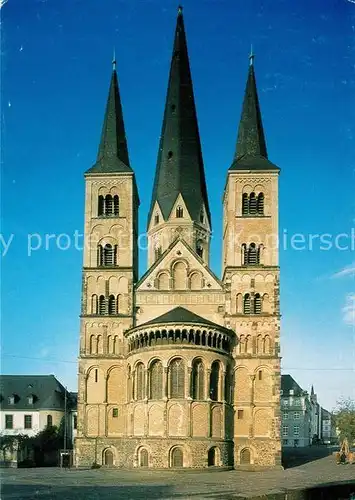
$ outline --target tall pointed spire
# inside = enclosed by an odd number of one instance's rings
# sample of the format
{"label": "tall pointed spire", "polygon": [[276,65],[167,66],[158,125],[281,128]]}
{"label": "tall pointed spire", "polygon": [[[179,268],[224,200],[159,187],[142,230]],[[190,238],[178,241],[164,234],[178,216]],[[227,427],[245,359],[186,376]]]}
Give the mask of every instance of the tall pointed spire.
{"label": "tall pointed spire", "polygon": [[166,221],[169,216],[177,198],[180,193],[192,219],[198,221],[204,205],[210,224],[210,214],[198,126],[187,46],[182,7],[179,5],[166,101],[164,116],[150,210],[148,218],[148,226],[154,206],[157,201]]}
{"label": "tall pointed spire", "polygon": [[254,65],[255,56],[251,47],[251,52],[249,58],[249,67],[248,74],[241,117],[239,125],[236,149],[233,164],[231,169],[279,169],[268,160],[268,156],[257,90]]}
{"label": "tall pointed spire", "polygon": [[119,90],[118,79],[116,69],[116,58],[114,51],[112,64],[113,68],[105,114],[100,143],[96,163],[87,173],[102,173],[125,172],[131,172],[132,170],[130,166],[128,152],[123,116],[122,108]]}

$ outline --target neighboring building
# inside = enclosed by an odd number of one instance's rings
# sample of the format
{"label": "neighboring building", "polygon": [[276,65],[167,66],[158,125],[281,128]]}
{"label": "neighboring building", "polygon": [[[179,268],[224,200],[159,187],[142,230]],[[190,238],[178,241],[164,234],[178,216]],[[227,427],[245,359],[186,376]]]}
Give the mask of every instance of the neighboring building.
{"label": "neighboring building", "polygon": [[333,444],[338,442],[338,437],[337,435],[335,421],[330,412],[323,408],[321,408],[321,438],[324,444]]}
{"label": "neighboring building", "polygon": [[321,408],[317,400],[317,396],[312,385],[311,392],[309,400],[310,404],[310,424],[311,428],[310,432],[311,444],[319,444],[321,437]]}
{"label": "neighboring building", "polygon": [[59,427],[64,416],[66,408],[68,417],[67,424],[67,431],[68,439],[73,441],[73,432],[70,415],[76,413],[76,393],[71,393],[67,392],[60,382],[56,379],[54,375],[0,375],[0,397],[1,401],[0,418],[0,435],[3,436],[9,435],[13,436],[20,435],[34,436],[48,426],[55,426]]}
{"label": "neighboring building", "polygon": [[311,406],[307,391],[304,391],[290,375],[281,375],[281,435],[283,447],[298,447],[309,446],[311,443],[311,434],[312,430],[311,417]]}
{"label": "neighboring building", "polygon": [[[138,279],[138,215],[139,199],[134,172],[130,165],[116,70],[114,65],[97,161],[86,173],[85,230],[79,370],[78,427],[76,442],[76,465],[87,466],[96,463],[119,467],[150,467],[155,468],[225,466],[281,467],[280,418],[280,383],[279,268],[278,249],[271,243],[278,234],[278,168],[268,158],[256,86],[253,60],[251,56],[235,155],[231,167],[225,166],[226,181],[223,202],[223,239],[222,274],[219,279],[210,269],[211,220],[182,12],[179,8],[162,131],[152,197],[147,224],[148,246],[148,271]],[[153,173],[147,165],[147,179]],[[143,112],[142,119],[150,120]]]}

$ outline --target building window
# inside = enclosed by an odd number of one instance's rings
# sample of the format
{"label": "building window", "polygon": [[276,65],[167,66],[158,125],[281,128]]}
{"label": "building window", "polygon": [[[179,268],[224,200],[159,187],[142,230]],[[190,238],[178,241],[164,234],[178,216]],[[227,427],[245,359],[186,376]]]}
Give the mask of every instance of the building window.
{"label": "building window", "polygon": [[114,295],[110,295],[108,301],[108,314],[110,315],[114,315],[117,313],[116,308],[116,299]]}
{"label": "building window", "polygon": [[282,429],[282,435],[283,437],[287,437],[288,435],[288,426],[283,426]]}
{"label": "building window", "polygon": [[295,425],[294,428],[294,436],[299,436],[300,427]]}
{"label": "building window", "polygon": [[253,191],[249,196],[246,192],[242,196],[242,215],[264,215],[264,194],[260,192],[257,196]]}
{"label": "building window", "polygon": [[24,418],[24,428],[27,429],[32,429],[32,415],[25,415]]}
{"label": "building window", "polygon": [[138,363],[136,367],[135,374],[135,392],[136,400],[143,400],[145,397],[145,372],[143,363]]}
{"label": "building window", "polygon": [[194,361],[192,368],[192,375],[191,373],[192,381],[192,398],[195,400],[205,400],[204,389],[205,381],[204,366],[202,360],[198,360]]}
{"label": "building window", "polygon": [[298,412],[294,412],[294,419],[300,419],[300,413]]}
{"label": "building window", "polygon": [[183,360],[180,358],[173,360],[170,364],[169,368],[170,382],[170,398],[185,398],[185,369]]}
{"label": "building window", "polygon": [[167,157],[168,155],[168,160],[171,160],[173,156],[173,152],[171,151],[169,151]]}
{"label": "building window", "polygon": [[105,196],[100,195],[98,198],[98,215],[99,217],[103,217],[118,216],[119,214],[119,196],[117,195],[111,196],[113,195],[109,194]]}
{"label": "building window", "polygon": [[73,417],[73,429],[76,430],[77,428],[77,414],[74,414]]}
{"label": "building window", "polygon": [[113,418],[117,418],[118,416],[118,408],[113,408],[112,413]]}
{"label": "building window", "polygon": [[287,399],[283,399],[282,402],[283,406],[288,406],[289,402]]}
{"label": "building window", "polygon": [[34,399],[33,395],[31,395],[27,397],[27,401],[29,405],[33,405]]}
{"label": "building window", "polygon": [[298,446],[299,442],[299,440],[298,439],[294,439],[294,446]]}
{"label": "building window", "polygon": [[158,360],[156,360],[151,364],[149,373],[150,375],[150,399],[158,400],[163,398],[163,370],[162,363]]}
{"label": "building window", "polygon": [[101,295],[99,298],[99,315],[104,315],[106,312],[106,303],[105,296]]}
{"label": "building window", "polygon": [[12,405],[15,404],[15,396],[13,395],[11,396],[9,396],[8,399],[8,404]]}
{"label": "building window", "polygon": [[260,380],[261,382],[262,378],[262,370],[259,370],[258,373],[258,380]]}
{"label": "building window", "polygon": [[95,383],[99,382],[98,381],[98,369],[95,369],[94,376]]}
{"label": "building window", "polygon": [[288,440],[286,439],[283,440],[283,445],[288,445]]}
{"label": "building window", "polygon": [[246,193],[245,192],[242,196],[242,215],[248,215],[249,213],[249,203],[248,194]]}
{"label": "building window", "polygon": [[246,294],[244,297],[243,310],[244,314],[251,314],[251,298],[250,294]]}
{"label": "building window", "polygon": [[183,208],[179,206],[176,209],[176,218],[183,218]]}
{"label": "building window", "polygon": [[215,361],[212,365],[211,369],[210,378],[210,399],[213,401],[218,401],[219,399],[219,387],[220,367],[219,362]]}
{"label": "building window", "polygon": [[196,248],[196,252],[199,256],[199,257],[203,258],[203,245],[201,241],[200,241],[198,242],[197,243]]}
{"label": "building window", "polygon": [[53,420],[52,415],[47,415],[47,427],[52,427],[53,424]]}
{"label": "building window", "polygon": [[13,429],[13,415],[11,415],[7,414],[6,416],[5,414],[5,429]]}
{"label": "building window", "polygon": [[242,420],[244,417],[244,411],[243,409],[239,409],[237,414],[238,416],[238,420]]}
{"label": "building window", "polygon": [[159,224],[159,214],[155,214],[154,221],[155,224]]}
{"label": "building window", "polygon": [[288,412],[284,412],[283,414],[283,418],[284,420],[288,419]]}
{"label": "building window", "polygon": [[117,264],[117,252],[118,248],[117,245],[106,244],[104,245],[99,245],[98,248],[98,266],[103,267],[116,266]]}
{"label": "building window", "polygon": [[155,253],[155,260],[157,260],[161,257],[162,253],[162,248],[159,246],[157,246],[154,251]]}
{"label": "building window", "polygon": [[242,246],[242,259],[243,265],[247,266],[248,265],[259,265],[260,263],[260,258],[261,248],[260,244],[258,247],[255,243],[250,243],[249,247],[247,244],[243,243]]}
{"label": "building window", "polygon": [[301,405],[301,401],[300,398],[294,398],[294,404],[295,406],[299,406]]}
{"label": "building window", "polygon": [[260,193],[257,198],[257,214],[259,215],[263,215],[264,213],[264,194],[262,193]]}

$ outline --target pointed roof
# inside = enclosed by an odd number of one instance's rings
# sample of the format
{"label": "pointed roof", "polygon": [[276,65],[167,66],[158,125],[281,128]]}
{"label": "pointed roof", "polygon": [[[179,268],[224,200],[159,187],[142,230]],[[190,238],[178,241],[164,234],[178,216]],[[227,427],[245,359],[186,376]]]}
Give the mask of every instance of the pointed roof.
{"label": "pointed roof", "polygon": [[128,150],[125,131],[122,108],[119,90],[118,79],[116,69],[116,62],[114,57],[112,75],[110,85],[100,143],[96,162],[94,166],[87,171],[87,173],[99,173],[132,172],[129,161]]}
{"label": "pointed roof", "polygon": [[179,6],[169,80],[163,121],[152,197],[148,220],[148,226],[155,203],[158,202],[165,220],[169,217],[179,193],[182,195],[188,211],[192,219],[198,221],[202,206],[204,204],[210,225],[211,221],[207,192],[197,118],[184,24],[182,10]]}
{"label": "pointed roof", "polygon": [[254,66],[254,54],[251,54],[248,74],[241,117],[239,125],[236,149],[233,163],[229,170],[257,170],[261,169],[274,170],[279,170],[279,168],[268,160],[268,156],[257,90]]}
{"label": "pointed roof", "polygon": [[313,384],[312,383],[311,390],[311,396],[314,396],[315,395],[314,388]]}
{"label": "pointed roof", "polygon": [[211,327],[221,329],[226,331],[231,332],[231,330],[223,326],[210,321],[198,315],[183,307],[177,307],[164,314],[147,322],[137,326],[136,328],[140,328],[151,325],[174,323],[189,323],[207,325]]}

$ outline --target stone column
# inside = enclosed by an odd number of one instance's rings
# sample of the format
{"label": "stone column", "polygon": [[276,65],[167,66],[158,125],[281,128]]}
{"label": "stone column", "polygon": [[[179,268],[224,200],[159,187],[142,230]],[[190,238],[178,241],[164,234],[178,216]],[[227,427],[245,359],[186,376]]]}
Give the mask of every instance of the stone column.
{"label": "stone column", "polygon": [[192,367],[188,365],[185,371],[185,399],[192,399],[191,396],[191,381]]}
{"label": "stone column", "polygon": [[149,384],[150,386],[149,373],[148,368],[145,368],[144,373],[145,387],[145,391],[144,396],[146,401],[148,400],[149,396]]}
{"label": "stone column", "polygon": [[211,369],[207,369],[206,371],[205,384],[205,400],[210,401],[210,381]]}
{"label": "stone column", "polygon": [[107,403],[108,395],[108,377],[106,374],[104,377],[104,399],[103,403]]}
{"label": "stone column", "polygon": [[166,401],[170,395],[169,393],[168,382],[168,368],[169,367],[165,366],[163,368],[163,399]]}

